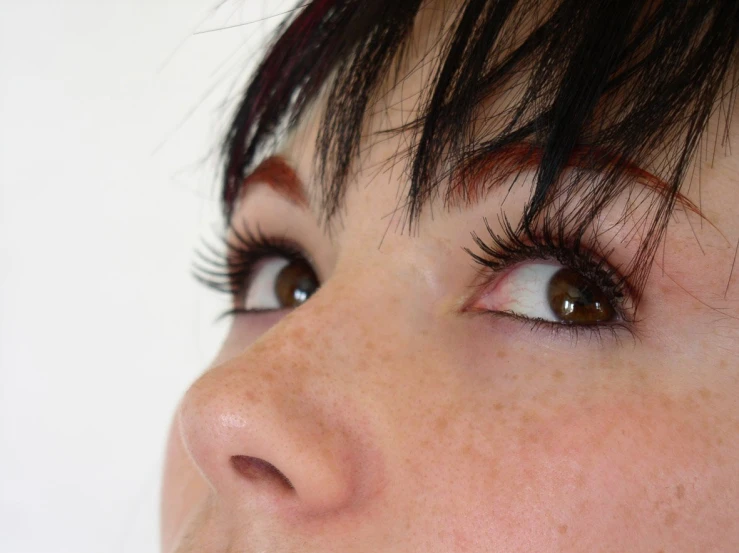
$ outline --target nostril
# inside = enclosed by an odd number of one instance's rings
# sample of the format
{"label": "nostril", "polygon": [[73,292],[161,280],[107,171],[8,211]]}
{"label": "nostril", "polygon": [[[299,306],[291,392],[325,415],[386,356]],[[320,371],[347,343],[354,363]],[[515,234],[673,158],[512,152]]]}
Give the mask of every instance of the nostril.
{"label": "nostril", "polygon": [[289,491],[294,490],[294,487],[288,478],[272,464],[259,458],[247,456],[231,456],[231,463],[237,472],[248,480],[253,480],[272,481]]}

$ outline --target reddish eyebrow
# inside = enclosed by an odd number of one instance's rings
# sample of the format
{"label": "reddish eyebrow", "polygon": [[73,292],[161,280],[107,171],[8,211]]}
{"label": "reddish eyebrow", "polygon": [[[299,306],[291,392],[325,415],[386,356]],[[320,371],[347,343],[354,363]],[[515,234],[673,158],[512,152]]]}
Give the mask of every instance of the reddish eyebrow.
{"label": "reddish eyebrow", "polygon": [[[470,205],[482,200],[486,192],[503,182],[508,177],[522,170],[539,167],[543,157],[543,149],[528,143],[516,143],[479,157],[456,172],[447,196],[448,205]],[[670,193],[670,186],[662,180],[628,160],[599,148],[588,146],[581,146],[574,149],[566,165],[570,167],[586,169],[593,166],[596,159],[601,170],[618,166],[622,167],[625,173],[647,188],[663,196]],[[683,194],[677,193],[677,200],[684,208],[700,215],[700,209]],[[489,175],[494,175],[492,181]]]}
{"label": "reddish eyebrow", "polygon": [[[482,200],[487,192],[501,183],[508,177],[522,170],[535,168],[540,165],[543,155],[542,149],[529,143],[516,143],[481,156],[455,172],[447,197],[448,206],[463,205],[471,205]],[[295,204],[301,207],[308,207],[309,203],[306,194],[305,187],[295,171],[282,156],[271,156],[258,165],[254,171],[244,178],[236,195],[240,196],[250,187],[258,183],[265,184]],[[586,169],[593,166],[593,160],[598,160],[601,170],[619,165],[636,181],[659,195],[667,195],[670,191],[669,185],[659,178],[631,162],[601,149],[589,146],[581,146],[574,149],[566,166]],[[684,195],[678,193],[676,200],[686,209],[702,216],[698,207]],[[494,175],[492,181],[489,175]]]}
{"label": "reddish eyebrow", "polygon": [[304,187],[299,177],[285,159],[279,156],[273,156],[266,159],[256,167],[257,168],[244,178],[239,188],[238,195],[242,195],[249,187],[259,183],[265,184],[292,202],[301,207],[308,207],[308,202]]}

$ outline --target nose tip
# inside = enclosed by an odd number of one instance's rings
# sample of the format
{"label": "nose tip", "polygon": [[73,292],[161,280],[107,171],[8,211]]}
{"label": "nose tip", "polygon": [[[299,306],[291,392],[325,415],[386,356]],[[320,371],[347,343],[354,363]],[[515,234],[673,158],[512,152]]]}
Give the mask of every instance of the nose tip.
{"label": "nose tip", "polygon": [[275,379],[260,377],[259,372],[245,366],[249,360],[237,360],[208,372],[187,391],[179,410],[179,426],[182,440],[193,461],[218,496],[234,505],[261,504],[277,510],[284,509],[313,515],[336,510],[351,501],[354,486],[347,432],[334,420],[329,424],[325,410],[316,404],[315,394],[298,395],[286,392],[284,387],[272,383]]}

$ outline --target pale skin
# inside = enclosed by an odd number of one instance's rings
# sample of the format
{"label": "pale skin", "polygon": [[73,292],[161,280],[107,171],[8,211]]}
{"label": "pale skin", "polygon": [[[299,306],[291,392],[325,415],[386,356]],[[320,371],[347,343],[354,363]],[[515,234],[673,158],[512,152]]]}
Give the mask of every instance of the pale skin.
{"label": "pale skin", "polygon": [[[257,226],[263,234],[290,238],[311,255],[321,288],[299,308],[235,317],[218,358],[183,397],[169,439],[162,509],[162,549],[165,553],[350,552],[732,552],[739,540],[739,270],[732,271],[739,233],[739,157],[722,149],[701,167],[700,205],[703,217],[678,209],[644,291],[633,333],[619,336],[560,333],[485,311],[510,304],[517,289],[485,284],[465,248],[472,248],[471,231],[484,236],[484,217],[519,213],[529,191],[525,183],[503,201],[505,190],[492,191],[476,204],[446,211],[441,205],[427,206],[412,236],[395,226],[399,194],[407,184],[398,164],[378,170],[398,149],[403,137],[382,141],[367,151],[349,185],[341,215],[328,229],[321,224],[314,183],[313,146],[318,120],[310,116],[281,152],[301,179],[309,205],[301,205],[262,182],[249,187],[238,203],[233,223]],[[608,236],[615,248],[610,263],[630,258],[638,243],[619,239],[629,233],[615,209],[603,219],[614,224]],[[241,455],[269,463],[285,477],[258,463],[245,468],[232,461]],[[733,144],[739,143],[739,119],[729,128]],[[683,192],[698,204],[698,185]]]}

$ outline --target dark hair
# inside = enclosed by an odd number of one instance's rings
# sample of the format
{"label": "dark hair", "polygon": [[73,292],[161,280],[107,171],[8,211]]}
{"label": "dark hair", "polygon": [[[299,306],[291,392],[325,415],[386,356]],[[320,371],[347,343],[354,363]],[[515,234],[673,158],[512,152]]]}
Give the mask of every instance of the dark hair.
{"label": "dark hair", "polygon": [[[394,131],[412,133],[411,147],[402,153],[407,168],[408,190],[403,202],[405,221],[411,229],[427,201],[439,194],[448,201],[456,180],[489,155],[525,143],[536,153],[535,186],[517,230],[532,233],[537,225],[587,227],[603,209],[630,186],[626,167],[645,167],[663,183],[639,224],[642,243],[632,267],[645,278],[675,206],[681,202],[680,190],[696,157],[709,118],[715,109],[724,109],[726,134],[737,88],[737,43],[739,39],[739,2],[732,0],[446,0],[454,6],[433,58],[435,71],[413,121]],[[301,7],[286,21],[247,89],[225,140],[226,167],[223,197],[226,216],[230,217],[242,180],[285,130],[294,129],[319,94],[328,97],[318,136],[316,164],[326,221],[337,212],[362,141],[365,125],[382,84],[390,78],[398,84],[419,13],[427,6],[443,4],[444,0],[314,0]],[[514,86],[521,92],[513,103],[493,112],[479,109],[483,100],[494,98]],[[582,146],[593,147],[577,163],[584,171],[574,179],[561,179],[562,172]],[[578,194],[575,210],[551,207],[574,194]],[[483,127],[496,131],[480,137],[481,118]],[[449,167],[466,168],[451,175]]]}

